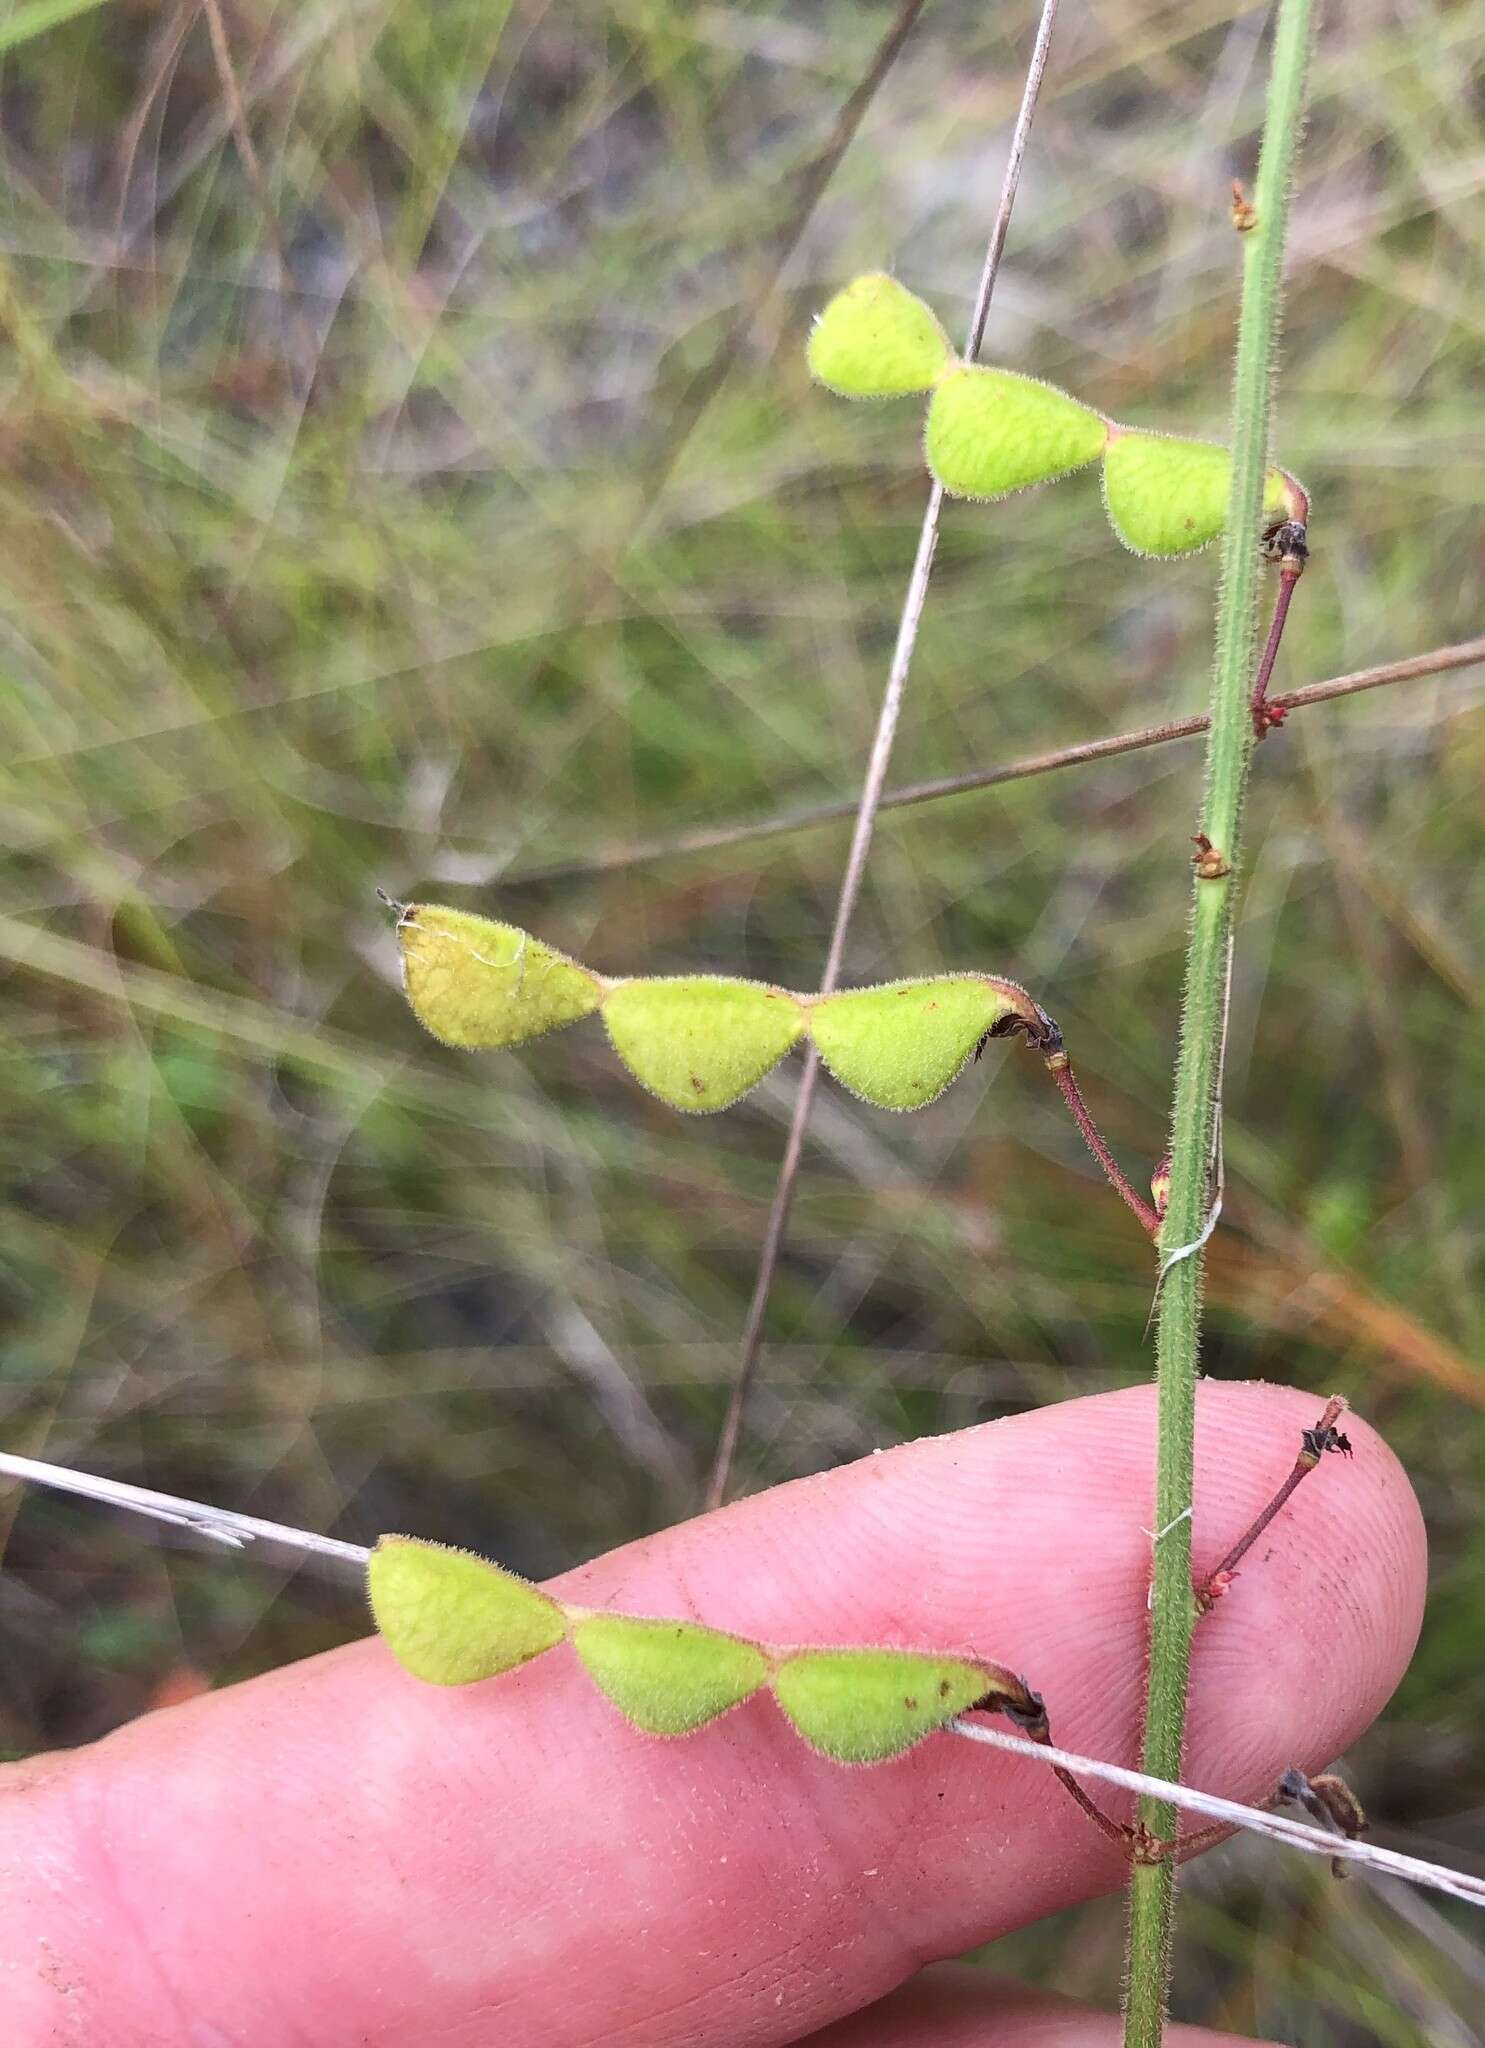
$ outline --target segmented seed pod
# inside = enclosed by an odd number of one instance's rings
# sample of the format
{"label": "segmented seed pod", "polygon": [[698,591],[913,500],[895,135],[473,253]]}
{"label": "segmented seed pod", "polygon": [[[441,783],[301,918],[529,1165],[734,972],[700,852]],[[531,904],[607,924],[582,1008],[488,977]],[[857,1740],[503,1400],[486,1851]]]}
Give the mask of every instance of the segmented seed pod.
{"label": "segmented seed pod", "polygon": [[568,1638],[593,1684],[632,1727],[648,1735],[681,1736],[697,1732],[768,1686],[794,1730],[818,1753],[836,1762],[869,1765],[899,1756],[973,1707],[1001,1707],[1029,1726],[1041,1703],[1006,1667],[958,1655],[875,1647],[823,1649],[768,1645],[689,1621],[623,1616],[558,1602],[513,1574],[468,1553],[406,1537],[383,1535],[370,1556],[368,1587],[375,1622],[391,1653],[414,1675],[439,1686],[465,1685],[508,1672]]}
{"label": "segmented seed pod", "polygon": [[605,979],[517,928],[437,906],[419,905],[399,912],[408,993],[419,1019],[438,1036],[466,1048],[510,1046],[599,1008],[615,1052],[643,1086],[680,1111],[705,1114],[727,1108],[756,1086],[807,1033],[835,1079],[868,1103],[898,1112],[918,1109],[942,1094],[988,1036],[1015,1021],[1045,1051],[1055,1028],[1022,988],[999,977],[965,974],[921,978],[823,995],[803,995],[764,983],[723,976]]}

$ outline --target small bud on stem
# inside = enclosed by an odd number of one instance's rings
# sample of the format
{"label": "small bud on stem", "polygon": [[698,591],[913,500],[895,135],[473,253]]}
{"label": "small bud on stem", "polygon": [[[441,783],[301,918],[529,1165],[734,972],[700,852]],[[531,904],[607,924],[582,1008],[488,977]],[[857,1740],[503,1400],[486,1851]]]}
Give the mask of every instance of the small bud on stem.
{"label": "small bud on stem", "polygon": [[1198,833],[1192,836],[1192,844],[1198,849],[1191,860],[1198,879],[1206,881],[1220,880],[1231,874],[1231,868],[1224,856],[1205,833]]}
{"label": "small bud on stem", "polygon": [[1231,186],[1231,219],[1233,227],[1240,234],[1250,233],[1259,224],[1256,210],[1246,197],[1241,181],[1233,178]]}

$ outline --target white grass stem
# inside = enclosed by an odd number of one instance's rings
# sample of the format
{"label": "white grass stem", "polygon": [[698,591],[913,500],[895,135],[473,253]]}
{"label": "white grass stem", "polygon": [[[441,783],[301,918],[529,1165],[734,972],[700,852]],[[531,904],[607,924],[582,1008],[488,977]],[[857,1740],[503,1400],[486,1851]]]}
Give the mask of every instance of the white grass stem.
{"label": "white grass stem", "polygon": [[[1035,1743],[981,1723],[956,1720],[948,1725],[948,1733],[1164,1801],[1218,1822],[1259,1833],[1309,1853],[1344,1859],[1485,1908],[1485,1879],[1360,1841],[1350,1841],[1295,1820],[1048,1745]],[[0,1475],[64,1491],[145,1516],[238,1551],[263,1543],[364,1572],[372,1552],[366,1547],[23,1456],[0,1452]]]}
{"label": "white grass stem", "polygon": [[0,1452],[0,1474],[89,1498],[179,1528],[225,1548],[241,1551],[256,1543],[273,1545],[364,1572],[371,1552],[365,1547],[121,1482],[18,1455]]}
{"label": "white grass stem", "polygon": [[1485,1909],[1485,1879],[1358,1840],[1351,1840],[1285,1816],[1156,1778],[1141,1772],[1038,1743],[977,1723],[957,1721],[948,1724],[950,1733],[1120,1787],[1142,1796],[1152,1797],[1217,1822],[1259,1833],[1308,1853],[1349,1861],[1450,1895]]}

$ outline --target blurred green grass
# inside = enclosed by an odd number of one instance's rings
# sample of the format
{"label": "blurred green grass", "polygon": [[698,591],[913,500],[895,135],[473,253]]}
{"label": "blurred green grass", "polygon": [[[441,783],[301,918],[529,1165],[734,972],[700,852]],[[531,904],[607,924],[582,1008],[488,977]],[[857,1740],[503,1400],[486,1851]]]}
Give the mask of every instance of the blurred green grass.
{"label": "blurred green grass", "polygon": [[[684,1123],[633,1089],[590,1027],[512,1057],[462,1058],[423,1039],[403,1007],[376,884],[506,916],[614,972],[720,965],[809,987],[823,956],[847,834],[841,826],[543,882],[520,873],[853,791],[864,760],[924,495],[914,406],[847,407],[808,387],[801,344],[811,310],[857,269],[888,265],[962,328],[1033,26],[1033,10],[930,5],[704,416],[688,433],[696,384],[760,290],[804,172],[892,16],[884,6],[339,4],[309,13],[243,0],[227,13],[255,177],[197,10],[120,0],[0,50],[3,610],[7,1342],[0,1374],[5,1445],[354,1538],[407,1526],[546,1572],[689,1511],[721,1416],[793,1086],[788,1070],[725,1119]],[[1462,1851],[1484,1847],[1481,1245],[1482,674],[1471,670],[1298,715],[1258,758],[1230,1057],[1227,1235],[1214,1261],[1208,1369],[1346,1392],[1390,1437],[1415,1477],[1435,1543],[1430,1624],[1411,1678],[1354,1763],[1378,1819]],[[1362,1],[1325,25],[1295,220],[1278,448],[1315,497],[1314,553],[1282,661],[1282,688],[1480,631],[1482,7]],[[756,1487],[896,1440],[1144,1376],[1149,1260],[1029,1060],[997,1051],[928,1113],[894,1120],[822,1093],[740,1471]],[[1250,172],[1262,83],[1261,15],[1115,1],[1061,22],[986,348],[1131,422],[1220,434],[1235,300],[1228,181]],[[1022,978],[1058,1017],[1120,1155],[1151,1163],[1163,1147],[1198,759],[1189,743],[886,818],[847,960],[851,979],[978,964]],[[1118,550],[1087,475],[995,508],[949,508],[894,776],[944,775],[1198,709],[1206,686],[1213,559],[1157,568]],[[13,1752],[99,1733],[197,1672],[221,1682],[355,1634],[361,1617],[327,1588],[169,1552],[77,1505],[10,1498],[0,1621],[25,1652],[0,1668],[0,1743]],[[1462,1968],[1437,1931],[1235,1849],[1197,1878],[1182,2000],[1191,2013],[1309,2041],[1428,2040]],[[1022,1965],[1108,2001],[1119,1970],[1114,1909],[1017,1938]],[[1339,1965],[1371,1917],[1369,1988]]]}

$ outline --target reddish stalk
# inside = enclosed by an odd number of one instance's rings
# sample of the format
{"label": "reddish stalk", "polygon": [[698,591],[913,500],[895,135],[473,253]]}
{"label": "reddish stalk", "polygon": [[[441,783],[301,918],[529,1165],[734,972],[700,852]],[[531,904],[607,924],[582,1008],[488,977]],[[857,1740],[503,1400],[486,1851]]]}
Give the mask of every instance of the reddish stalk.
{"label": "reddish stalk", "polygon": [[[1140,1839],[1137,1830],[1116,1820],[1104,1811],[1082,1788],[1064,1765],[1055,1763],[1051,1767],[1055,1776],[1083,1813],[1103,1834],[1132,1856]],[[979,1703],[979,1710],[1003,1713],[1028,1741],[1051,1747],[1050,1727],[1042,1696],[1026,1687],[1025,1705],[1015,1705],[1002,1698],[988,1698]]]}
{"label": "reddish stalk", "polygon": [[1089,1112],[1065,1052],[1059,1051],[1048,1057],[1046,1064],[1088,1147],[1116,1192],[1138,1218],[1142,1226],[1153,1239],[1159,1235],[1161,1220],[1155,1209],[1141,1197],[1122,1171]]}
{"label": "reddish stalk", "polygon": [[1050,1767],[1054,1775],[1087,1818],[1109,1839],[1113,1841],[1127,1854],[1131,1854],[1137,1840],[1136,1831],[1127,1824],[1116,1821],[1102,1810],[1063,1766],[1054,1764]]}
{"label": "reddish stalk", "polygon": [[1331,1397],[1316,1424],[1302,1433],[1301,1448],[1294,1465],[1278,1491],[1196,1591],[1198,1610],[1204,1615],[1227,1590],[1236,1567],[1288,1501],[1303,1479],[1319,1464],[1324,1453],[1333,1452],[1349,1457],[1352,1453],[1348,1437],[1336,1426],[1347,1405],[1343,1397]]}
{"label": "reddish stalk", "polygon": [[1285,521],[1269,529],[1263,537],[1262,548],[1265,558],[1278,564],[1280,580],[1270,627],[1253,686],[1251,707],[1255,736],[1259,739],[1286,720],[1288,706],[1268,701],[1267,692],[1287,620],[1290,603],[1308,557],[1305,525],[1297,521]]}

